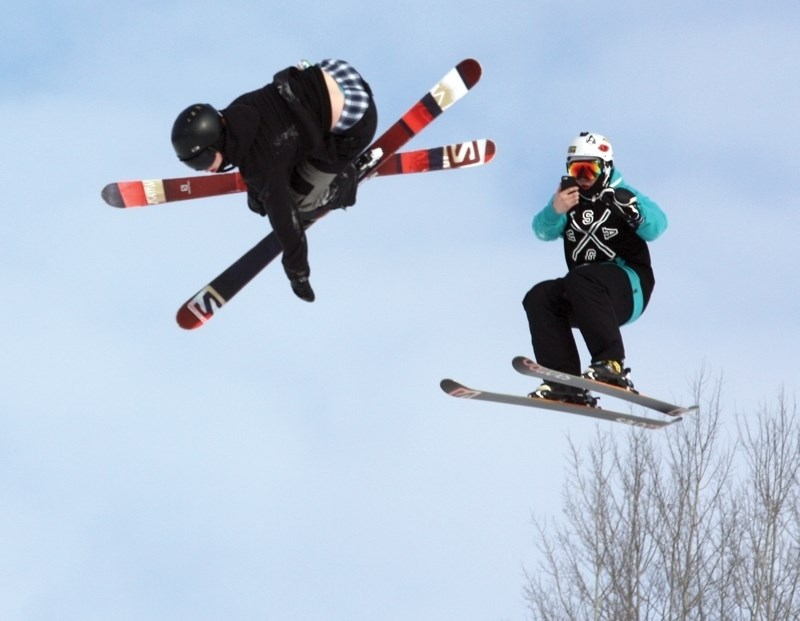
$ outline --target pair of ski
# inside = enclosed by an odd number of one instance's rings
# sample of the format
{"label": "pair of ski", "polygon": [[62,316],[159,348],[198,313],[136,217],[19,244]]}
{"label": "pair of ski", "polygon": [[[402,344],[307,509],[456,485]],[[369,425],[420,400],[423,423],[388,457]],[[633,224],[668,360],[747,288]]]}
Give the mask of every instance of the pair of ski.
{"label": "pair of ski", "polygon": [[[478,166],[490,162],[495,152],[495,144],[490,140],[479,140],[408,152],[398,152],[402,147],[443,112],[464,96],[480,79],[482,72],[480,64],[475,59],[467,59],[460,62],[397,121],[378,137],[359,160],[358,184],[372,177]],[[274,233],[269,234],[182,305],[176,316],[177,323],[184,329],[194,329],[205,324],[258,274],[282,252],[281,247]],[[183,178],[112,183],[103,188],[101,195],[108,204],[123,208],[138,207],[176,201],[245,191],[246,187],[238,172]],[[323,207],[315,221],[328,212]]]}
{"label": "pair of ski", "polygon": [[682,420],[682,415],[697,410],[699,406],[683,407],[647,396],[634,391],[546,368],[523,356],[517,356],[512,362],[514,369],[524,375],[596,392],[621,399],[627,402],[671,416],[673,420],[657,420],[620,412],[606,410],[596,407],[534,397],[484,391],[469,388],[451,379],[443,379],[440,384],[444,392],[454,397],[525,406],[591,417],[648,429],[661,429]]}

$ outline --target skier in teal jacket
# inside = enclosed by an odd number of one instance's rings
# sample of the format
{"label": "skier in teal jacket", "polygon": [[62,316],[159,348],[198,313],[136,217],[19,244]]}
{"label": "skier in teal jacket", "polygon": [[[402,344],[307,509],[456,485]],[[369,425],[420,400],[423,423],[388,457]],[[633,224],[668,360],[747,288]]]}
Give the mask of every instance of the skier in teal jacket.
{"label": "skier in teal jacket", "polygon": [[[584,131],[568,146],[567,173],[555,194],[533,220],[533,230],[538,238],[546,241],[562,239],[568,271],[564,277],[539,283],[528,292],[523,301],[529,324],[535,358],[543,366],[574,375],[581,374],[580,359],[572,329],[578,328],[591,355],[591,363],[584,373],[585,377],[631,389],[630,370],[624,367],[625,352],[620,327],[637,319],[648,305],[655,283],[647,242],[655,240],[667,228],[667,218],[655,202],[625,182],[620,172],[614,167],[612,146],[605,136]],[[585,391],[547,381],[530,396],[594,405],[596,400]]]}

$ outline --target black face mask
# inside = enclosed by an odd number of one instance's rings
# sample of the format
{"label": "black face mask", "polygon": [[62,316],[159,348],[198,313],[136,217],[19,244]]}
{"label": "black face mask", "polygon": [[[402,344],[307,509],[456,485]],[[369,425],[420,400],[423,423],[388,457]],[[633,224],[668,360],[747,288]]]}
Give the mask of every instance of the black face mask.
{"label": "black face mask", "polygon": [[214,172],[221,173],[228,172],[234,168],[233,163],[232,165],[223,153],[223,160],[219,168]]}
{"label": "black face mask", "polygon": [[579,192],[582,197],[588,200],[593,201],[597,198],[606,185],[607,176],[604,170],[595,181],[594,184],[585,190],[580,190]]}
{"label": "black face mask", "polygon": [[219,167],[215,172],[220,173],[228,172],[234,168],[225,153],[226,132],[224,128],[225,124],[224,116],[223,119],[223,130],[220,135],[218,140],[214,146],[215,152],[221,153],[222,157],[222,161]]}
{"label": "black face mask", "polygon": [[213,164],[217,151],[215,147],[211,146],[204,149],[192,157],[180,160],[194,170],[200,172],[205,171]]}
{"label": "black face mask", "polygon": [[234,168],[225,155],[224,150],[225,135],[224,130],[218,141],[214,144],[207,147],[191,158],[182,160],[189,167],[199,172],[206,172],[212,166],[218,152],[224,156],[219,168],[213,172],[220,173],[228,172]]}

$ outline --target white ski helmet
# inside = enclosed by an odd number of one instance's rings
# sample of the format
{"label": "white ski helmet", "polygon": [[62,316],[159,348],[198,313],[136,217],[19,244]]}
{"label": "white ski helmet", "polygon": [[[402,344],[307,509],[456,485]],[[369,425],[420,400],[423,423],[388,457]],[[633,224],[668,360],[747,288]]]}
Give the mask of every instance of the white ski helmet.
{"label": "white ski helmet", "polygon": [[567,155],[567,168],[571,162],[583,160],[601,160],[603,169],[598,181],[592,189],[598,189],[603,188],[610,180],[613,169],[613,149],[611,144],[606,137],[596,133],[586,132],[582,132],[569,144]]}

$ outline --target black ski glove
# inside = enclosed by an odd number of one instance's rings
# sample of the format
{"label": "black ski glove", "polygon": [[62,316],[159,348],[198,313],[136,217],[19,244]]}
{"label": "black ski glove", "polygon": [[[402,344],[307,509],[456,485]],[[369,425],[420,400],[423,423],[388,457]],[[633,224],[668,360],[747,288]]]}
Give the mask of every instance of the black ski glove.
{"label": "black ski glove", "polygon": [[629,226],[635,230],[642,224],[643,218],[639,210],[637,198],[632,192],[624,188],[605,188],[600,195],[600,199],[602,203],[617,210],[623,217]]}
{"label": "black ski glove", "polygon": [[346,208],[355,204],[356,200],[356,194],[358,183],[358,171],[355,164],[351,163],[335,177],[330,186],[329,197],[325,204],[328,209]]}
{"label": "black ski glove", "polygon": [[248,198],[247,200],[248,208],[255,213],[262,216],[266,216],[267,214],[266,209],[256,195],[252,192],[248,191]]}

